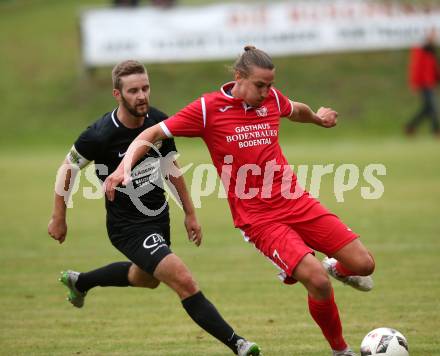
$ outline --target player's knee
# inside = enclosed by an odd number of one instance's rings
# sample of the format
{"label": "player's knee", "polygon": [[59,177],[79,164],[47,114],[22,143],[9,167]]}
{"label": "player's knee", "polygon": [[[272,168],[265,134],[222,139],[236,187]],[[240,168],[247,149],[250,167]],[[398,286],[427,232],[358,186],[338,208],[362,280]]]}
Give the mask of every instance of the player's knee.
{"label": "player's knee", "polygon": [[331,283],[327,274],[325,273],[314,273],[309,279],[308,283],[307,284],[307,288],[312,295],[322,297],[330,295],[331,291]]}
{"label": "player's knee", "polygon": [[375,262],[373,256],[366,250],[352,255],[347,261],[341,261],[342,264],[352,272],[357,275],[362,276],[369,276],[374,272],[375,268]]}
{"label": "player's knee", "polygon": [[180,275],[178,279],[178,284],[179,292],[178,290],[179,295],[187,297],[193,295],[198,292],[198,287],[196,282],[192,276],[191,273],[187,272]]}
{"label": "player's knee", "polygon": [[373,257],[369,252],[368,254],[365,258],[361,266],[360,267],[359,275],[366,276],[373,274],[373,273],[375,269],[375,262]]}
{"label": "player's knee", "polygon": [[370,253],[366,252],[360,256],[359,255],[356,259],[356,263],[353,269],[353,273],[354,272],[358,275],[362,276],[366,276],[371,275],[374,271],[375,267],[375,263],[374,259]]}

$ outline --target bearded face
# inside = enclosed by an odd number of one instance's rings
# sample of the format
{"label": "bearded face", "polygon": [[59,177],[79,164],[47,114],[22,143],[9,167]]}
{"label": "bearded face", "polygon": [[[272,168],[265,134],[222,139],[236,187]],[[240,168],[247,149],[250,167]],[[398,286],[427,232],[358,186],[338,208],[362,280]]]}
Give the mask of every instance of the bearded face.
{"label": "bearded face", "polygon": [[140,74],[132,74],[121,78],[121,90],[114,89],[114,94],[120,106],[130,113],[134,117],[138,118],[146,115],[149,109],[149,104],[150,86],[148,76],[145,72]]}

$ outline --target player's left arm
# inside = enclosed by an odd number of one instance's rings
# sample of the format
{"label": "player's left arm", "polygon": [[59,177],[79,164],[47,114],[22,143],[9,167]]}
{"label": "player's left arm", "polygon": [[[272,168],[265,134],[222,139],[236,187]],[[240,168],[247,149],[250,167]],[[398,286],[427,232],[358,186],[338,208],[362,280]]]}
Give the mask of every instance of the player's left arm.
{"label": "player's left arm", "polygon": [[[202,239],[202,230],[200,225],[198,222],[194,206],[190,196],[187,189],[185,181],[183,175],[176,177],[172,175],[169,175],[169,179],[176,189],[180,199],[185,215],[185,219],[184,223],[186,228],[189,240],[194,242],[198,247],[201,243]],[[178,169],[179,167],[176,161],[173,162]]]}
{"label": "player's left arm", "polygon": [[313,123],[317,125],[322,127],[329,128],[334,127],[337,123],[338,113],[334,110],[330,108],[321,107],[316,113],[307,105],[303,103],[297,102],[291,102],[292,110],[290,114],[287,118],[293,122],[308,123]]}
{"label": "player's left arm", "polygon": [[131,171],[135,163],[139,161],[150,149],[154,143],[160,140],[168,138],[167,136],[161,128],[159,124],[147,128],[138,135],[131,143],[128,148],[124,157],[114,172],[109,175],[105,180],[103,184],[103,189],[109,201],[114,201],[116,188],[120,184],[127,185],[131,178]]}

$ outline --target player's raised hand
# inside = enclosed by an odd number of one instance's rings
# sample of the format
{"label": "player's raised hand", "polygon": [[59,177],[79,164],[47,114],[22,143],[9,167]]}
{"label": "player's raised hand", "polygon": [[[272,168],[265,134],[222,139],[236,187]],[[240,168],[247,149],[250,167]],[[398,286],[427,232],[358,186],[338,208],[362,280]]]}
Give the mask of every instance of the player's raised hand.
{"label": "player's raised hand", "polygon": [[200,246],[202,239],[203,236],[201,227],[197,220],[197,218],[195,214],[186,214],[184,223],[187,231],[188,237],[189,240],[195,243],[196,246]]}
{"label": "player's raised hand", "polygon": [[330,128],[336,126],[337,122],[338,113],[332,109],[330,108],[321,107],[317,112],[317,116],[322,120],[317,124],[319,125],[326,128]]}
{"label": "player's raised hand", "polygon": [[48,233],[53,239],[58,241],[60,244],[64,242],[67,234],[67,227],[66,220],[62,218],[56,218],[52,217],[49,222],[48,227]]}

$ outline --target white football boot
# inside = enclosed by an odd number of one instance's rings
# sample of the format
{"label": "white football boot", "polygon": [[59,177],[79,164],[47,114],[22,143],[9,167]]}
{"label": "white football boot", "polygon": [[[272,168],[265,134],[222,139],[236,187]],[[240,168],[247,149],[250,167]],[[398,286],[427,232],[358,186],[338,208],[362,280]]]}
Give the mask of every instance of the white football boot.
{"label": "white football boot", "polygon": [[259,356],[261,352],[260,348],[259,347],[256,343],[243,339],[239,339],[236,343],[238,356]]}
{"label": "white football boot", "polygon": [[337,351],[333,350],[333,356],[356,356],[358,355],[354,352],[348,347],[348,348],[342,351]]}
{"label": "white football boot", "polygon": [[322,264],[328,273],[330,275],[341,282],[354,288],[361,291],[370,291],[373,287],[373,281],[371,276],[340,276],[337,271],[335,267],[337,262],[337,259],[327,257],[323,259]]}

